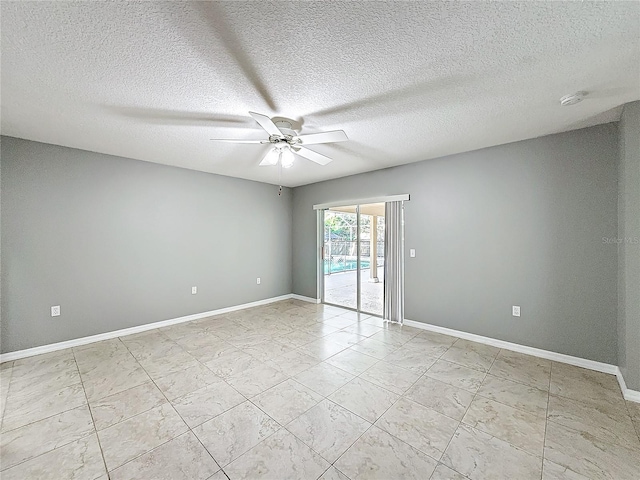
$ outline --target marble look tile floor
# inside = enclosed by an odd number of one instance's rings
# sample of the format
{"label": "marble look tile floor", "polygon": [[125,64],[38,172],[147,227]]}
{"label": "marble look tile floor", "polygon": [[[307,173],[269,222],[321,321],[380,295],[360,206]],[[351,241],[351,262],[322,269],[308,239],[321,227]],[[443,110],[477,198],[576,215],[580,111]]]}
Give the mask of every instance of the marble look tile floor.
{"label": "marble look tile floor", "polygon": [[329,480],[464,479],[547,480],[584,479],[639,480],[640,476],[640,404],[624,402],[615,377],[405,326],[388,325],[376,318],[333,307],[290,300],[1,364],[0,369],[0,478],[9,479],[137,480],[316,479]]}

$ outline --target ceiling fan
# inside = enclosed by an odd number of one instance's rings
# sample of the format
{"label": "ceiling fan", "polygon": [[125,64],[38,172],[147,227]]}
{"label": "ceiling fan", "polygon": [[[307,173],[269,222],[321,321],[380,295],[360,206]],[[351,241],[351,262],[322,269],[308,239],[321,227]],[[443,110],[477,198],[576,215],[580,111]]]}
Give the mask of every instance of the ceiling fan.
{"label": "ceiling fan", "polygon": [[287,121],[278,121],[274,123],[268,116],[252,112],[248,112],[269,135],[268,139],[262,140],[210,139],[214,141],[247,144],[270,144],[271,148],[261,162],[259,166],[272,166],[280,163],[283,168],[290,168],[294,162],[294,153],[321,165],[325,165],[333,160],[326,156],[308,149],[305,145],[339,142],[349,140],[344,131],[340,130],[310,134],[299,135],[291,128],[292,124]]}

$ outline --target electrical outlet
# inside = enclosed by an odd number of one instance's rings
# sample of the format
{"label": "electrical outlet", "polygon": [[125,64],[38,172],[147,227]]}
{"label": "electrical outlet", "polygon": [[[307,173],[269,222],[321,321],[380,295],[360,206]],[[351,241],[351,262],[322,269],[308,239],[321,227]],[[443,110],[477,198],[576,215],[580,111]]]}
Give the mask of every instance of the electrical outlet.
{"label": "electrical outlet", "polygon": [[519,317],[522,315],[520,315],[521,313],[520,306],[512,306],[512,315],[515,317]]}
{"label": "electrical outlet", "polygon": [[198,294],[197,293],[197,287],[195,286],[194,285],[191,289],[191,291],[192,295]]}
{"label": "electrical outlet", "polygon": [[59,305],[57,306],[52,306],[51,309],[51,316],[53,317],[60,316],[61,312],[61,309]]}
{"label": "electrical outlet", "polygon": [[261,284],[261,279],[259,276],[256,281],[256,284],[259,285]]}

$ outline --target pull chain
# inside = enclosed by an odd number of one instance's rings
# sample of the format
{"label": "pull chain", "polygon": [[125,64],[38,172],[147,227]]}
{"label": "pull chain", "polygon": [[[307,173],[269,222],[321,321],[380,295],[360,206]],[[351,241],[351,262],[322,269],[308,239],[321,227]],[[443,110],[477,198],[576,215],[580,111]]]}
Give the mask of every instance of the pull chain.
{"label": "pull chain", "polygon": [[281,161],[279,161],[278,166],[279,179],[279,183],[278,196],[281,196],[282,194],[282,187],[281,183],[282,173],[282,165]]}

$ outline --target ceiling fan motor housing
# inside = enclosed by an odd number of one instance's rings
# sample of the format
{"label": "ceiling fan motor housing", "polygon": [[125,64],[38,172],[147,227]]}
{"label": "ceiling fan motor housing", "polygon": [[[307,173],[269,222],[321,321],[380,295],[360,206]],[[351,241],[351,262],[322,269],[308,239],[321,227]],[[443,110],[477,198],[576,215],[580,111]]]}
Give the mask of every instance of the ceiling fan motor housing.
{"label": "ceiling fan motor housing", "polygon": [[290,145],[298,143],[292,140],[297,137],[297,133],[291,128],[292,126],[291,122],[285,121],[283,120],[275,122],[275,124],[282,133],[281,141],[279,143],[277,136],[272,136],[271,141],[276,140],[276,147],[281,142],[285,142]]}
{"label": "ceiling fan motor housing", "polygon": [[280,161],[284,169],[293,165],[293,153],[294,153],[320,165],[325,165],[332,161],[331,158],[307,148],[308,145],[339,142],[348,140],[347,134],[340,130],[301,135],[292,129],[292,122],[285,119],[279,119],[275,122],[267,116],[254,112],[248,112],[269,135],[268,140],[245,140],[211,139],[226,142],[269,144],[273,147],[261,161],[260,166],[275,165]]}

